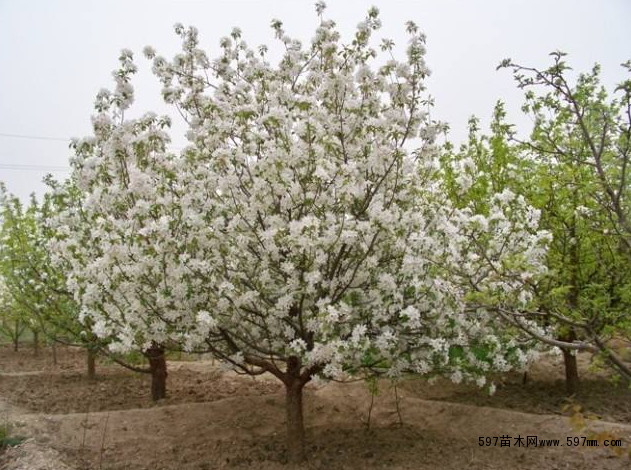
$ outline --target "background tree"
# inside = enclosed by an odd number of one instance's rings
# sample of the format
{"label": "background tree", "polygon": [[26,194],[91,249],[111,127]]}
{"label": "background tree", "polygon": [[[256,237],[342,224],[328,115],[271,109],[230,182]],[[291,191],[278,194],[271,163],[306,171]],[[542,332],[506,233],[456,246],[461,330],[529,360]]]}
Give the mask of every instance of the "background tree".
{"label": "background tree", "polygon": [[[41,286],[36,279],[29,278],[24,270],[24,263],[34,262],[35,254],[31,249],[35,242],[36,237],[35,228],[35,216],[38,209],[37,204],[33,197],[29,206],[25,209],[19,200],[7,193],[4,185],[0,182],[0,275],[3,279],[5,294],[11,298],[8,302],[12,305],[13,317],[23,326],[19,329],[25,329],[29,331],[32,337],[34,354],[39,354],[40,333],[42,326],[37,313],[43,311],[45,299],[40,293]],[[13,251],[17,248],[21,253],[18,258]],[[23,295],[30,295],[28,299]]]}
{"label": "background tree", "polygon": [[20,339],[27,330],[29,322],[28,317],[20,306],[15,303],[7,288],[2,277],[0,277],[0,334],[11,342],[14,351],[18,352]]}
{"label": "background tree", "polygon": [[[591,341],[581,326],[585,322],[599,322],[605,327],[620,331],[626,327],[625,318],[620,316],[620,306],[611,304],[611,293],[626,289],[629,281],[629,271],[619,268],[621,260],[615,243],[610,234],[612,228],[611,221],[590,196],[598,187],[597,177],[590,169],[565,160],[554,153],[543,155],[531,151],[540,138],[541,128],[537,125],[528,144],[516,141],[510,126],[506,123],[503,105],[499,102],[495,109],[490,136],[480,135],[477,120],[471,119],[469,142],[454,153],[449,145],[442,161],[450,184],[451,198],[460,204],[475,203],[478,211],[487,211],[484,203],[489,191],[508,189],[525,197],[528,203],[541,212],[540,227],[550,232],[552,237],[546,259],[547,275],[531,283],[537,298],[530,316],[539,319],[549,330],[547,336],[563,351],[567,390],[571,394],[578,390],[579,378],[575,352],[570,343],[581,339],[581,349],[596,350],[596,344]],[[585,153],[586,146],[583,140],[574,139],[574,154]],[[463,191],[461,181],[470,182]],[[555,142],[561,142],[563,138],[557,137]]]}
{"label": "background tree", "polygon": [[[541,96],[528,90],[524,111],[532,114],[535,125],[528,140],[518,140],[505,120],[503,105],[496,106],[490,136],[479,136],[477,119],[472,120],[469,142],[456,153],[449,146],[442,162],[451,188],[451,198],[461,204],[474,202],[478,211],[485,211],[484,201],[489,192],[507,188],[525,197],[530,204],[541,211],[541,227],[553,235],[547,256],[548,275],[531,284],[537,296],[530,311],[521,311],[518,318],[507,311],[498,311],[504,318],[518,326],[520,317],[537,318],[550,330],[545,335],[525,330],[543,342],[561,348],[564,359],[568,394],[577,392],[579,380],[575,351],[585,350],[601,354],[605,360],[628,377],[630,371],[614,351],[606,346],[608,339],[629,337],[629,272],[628,253],[620,225],[624,218],[624,193],[627,189],[625,156],[628,152],[628,82],[617,88],[623,92],[623,99],[609,102],[605,90],[599,85],[598,66],[589,74],[580,75],[573,89],[563,75],[568,69],[562,60],[563,54],[556,53],[554,66],[545,71],[520,67],[505,61],[502,66],[513,66],[516,78],[522,87],[546,86],[553,90]],[[594,153],[596,139],[589,133],[597,133],[602,149]],[[616,177],[615,184],[608,181]]]}
{"label": "background tree", "polygon": [[[600,82],[600,68],[597,64],[589,73],[579,74],[573,85],[568,76],[570,68],[565,61],[565,53],[554,52],[552,66],[542,70],[521,66],[506,59],[500,66],[512,69],[519,87],[527,90],[524,110],[533,116],[535,125],[532,137],[526,144],[527,148],[540,159],[565,167],[573,179],[569,188],[574,198],[584,198],[581,207],[577,207],[574,223],[585,228],[582,245],[574,249],[592,256],[591,267],[582,273],[578,272],[573,276],[587,276],[589,284],[586,288],[589,295],[582,299],[570,289],[570,298],[575,297],[580,309],[585,311],[582,321],[566,323],[570,332],[581,331],[600,354],[622,374],[631,380],[631,370],[608,344],[611,338],[625,339],[629,345],[631,323],[629,313],[630,288],[629,282],[631,235],[629,196],[629,160],[631,156],[631,80],[627,78],[615,88],[614,96],[610,97]],[[631,61],[622,65],[626,72],[631,71]]]}
{"label": "background tree", "polygon": [[54,264],[67,273],[67,284],[79,306],[79,321],[106,343],[109,351],[116,354],[139,350],[147,358],[152,379],[152,399],[159,400],[166,396],[167,365],[165,356],[167,348],[182,350],[181,335],[195,326],[190,313],[199,310],[199,298],[204,298],[201,279],[196,283],[188,279],[189,273],[182,264],[183,247],[190,243],[178,201],[185,191],[176,180],[175,157],[165,151],[170,138],[164,131],[170,124],[169,118],[147,114],[139,119],[125,120],[125,111],[133,102],[133,90],[129,80],[136,70],[130,51],[123,51],[120,57],[120,68],[114,72],[116,87],[114,91],[102,90],[97,97],[93,122],[94,136],[74,142],[73,175],[70,182],[53,188],[55,203],[60,209],[49,225],[53,235],[49,247],[54,254]]}
{"label": "background tree", "polygon": [[98,346],[95,336],[78,322],[76,305],[70,293],[65,286],[65,279],[61,272],[53,268],[47,248],[48,230],[45,225],[45,221],[50,215],[51,207],[49,195],[45,196],[44,201],[40,206],[33,196],[29,204],[25,209],[19,199],[5,191],[4,187],[0,187],[0,202],[2,213],[2,224],[0,231],[2,242],[0,249],[0,269],[4,278],[7,293],[28,319],[31,329],[38,332],[42,331],[49,340],[63,344],[84,347],[87,352],[87,372],[90,379],[95,377],[95,356]]}
{"label": "background tree", "polygon": [[2,213],[2,224],[0,228],[0,271],[2,275],[4,290],[4,317],[12,319],[13,333],[22,333],[27,328],[32,331],[41,331],[50,341],[68,346],[80,347],[86,350],[86,370],[89,379],[94,379],[96,374],[96,356],[101,353],[120,365],[138,372],[148,372],[148,369],[134,366],[107,350],[107,345],[111,338],[99,338],[91,330],[90,325],[81,322],[78,305],[66,285],[66,272],[64,266],[58,267],[53,266],[48,244],[55,238],[48,221],[66,208],[59,200],[58,194],[72,194],[71,185],[63,187],[47,176],[47,181],[57,195],[53,198],[53,193],[46,193],[40,205],[33,197],[25,210],[20,200],[0,186],[0,206]]}

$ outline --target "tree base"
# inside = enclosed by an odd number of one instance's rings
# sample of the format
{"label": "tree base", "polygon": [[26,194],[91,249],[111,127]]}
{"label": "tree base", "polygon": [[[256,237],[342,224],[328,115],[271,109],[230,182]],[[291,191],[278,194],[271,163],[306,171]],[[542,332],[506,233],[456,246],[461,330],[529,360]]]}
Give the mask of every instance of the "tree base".
{"label": "tree base", "polygon": [[167,368],[164,348],[156,345],[146,351],[145,354],[149,362],[151,376],[152,380],[151,387],[151,394],[153,401],[157,401],[166,398],[166,390]]}

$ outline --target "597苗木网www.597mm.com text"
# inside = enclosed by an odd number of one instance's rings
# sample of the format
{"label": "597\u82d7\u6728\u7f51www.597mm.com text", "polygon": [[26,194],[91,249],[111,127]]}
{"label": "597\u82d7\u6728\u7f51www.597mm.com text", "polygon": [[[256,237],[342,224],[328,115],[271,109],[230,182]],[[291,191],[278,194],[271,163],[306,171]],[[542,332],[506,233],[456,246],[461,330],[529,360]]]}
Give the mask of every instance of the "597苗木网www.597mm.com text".
{"label": "597\u82d7\u6728\u7f51www.597mm.com text", "polygon": [[621,447],[622,443],[620,439],[605,439],[600,444],[597,439],[589,439],[586,437],[567,437],[566,442],[563,442],[559,439],[540,439],[536,436],[523,436],[513,437],[504,435],[499,437],[479,437],[479,446],[522,447],[561,447],[559,446],[574,447],[582,446],[589,447]]}

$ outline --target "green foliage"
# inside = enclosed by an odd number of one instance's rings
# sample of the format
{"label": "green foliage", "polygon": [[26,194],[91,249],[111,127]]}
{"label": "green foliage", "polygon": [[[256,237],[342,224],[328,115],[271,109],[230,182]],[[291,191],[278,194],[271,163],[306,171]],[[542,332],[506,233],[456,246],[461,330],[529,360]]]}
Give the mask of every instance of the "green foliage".
{"label": "green foliage", "polygon": [[600,68],[597,64],[589,73],[580,74],[572,86],[567,76],[568,66],[562,53],[553,53],[554,65],[536,74],[524,74],[528,70],[512,64],[519,85],[527,90],[524,110],[531,115],[535,124],[529,141],[520,146],[520,152],[531,157],[537,164],[536,180],[531,180],[529,198],[542,212],[542,225],[553,233],[553,243],[548,262],[550,274],[539,286],[541,308],[557,312],[583,326],[571,328],[583,337],[598,336],[605,339],[617,335],[628,336],[631,331],[631,319],[627,313],[631,304],[631,267],[630,234],[626,228],[631,207],[627,203],[630,189],[627,168],[629,162],[631,119],[629,112],[631,83],[628,79],[617,87],[618,97],[611,98],[600,82]]}
{"label": "green foliage", "polygon": [[8,423],[0,424],[0,451],[7,447],[18,446],[27,439],[23,436],[16,436],[11,434],[11,425]]}
{"label": "green foliage", "polygon": [[441,163],[450,197],[462,207],[474,202],[477,213],[488,216],[488,195],[507,189],[523,198],[540,213],[539,226],[552,235],[547,256],[548,274],[538,279],[524,279],[524,285],[535,293],[531,311],[542,326],[551,327],[561,339],[591,341],[594,350],[601,349],[609,338],[631,334],[631,317],[628,313],[631,303],[631,208],[628,204],[631,188],[628,177],[631,154],[631,80],[624,81],[616,90],[620,95],[612,100],[600,83],[598,65],[588,73],[580,74],[573,86],[566,76],[568,68],[562,53],[553,53],[554,65],[542,71],[513,64],[509,59],[499,67],[512,67],[520,87],[526,89],[526,100],[522,110],[531,115],[534,124],[529,140],[519,141],[505,120],[506,115],[502,103],[496,104],[489,135],[481,135],[478,120],[471,117],[468,141],[456,151],[450,144],[446,146]]}
{"label": "green foliage", "polygon": [[78,310],[72,295],[66,290],[64,273],[54,268],[47,245],[50,239],[50,229],[47,223],[53,212],[62,208],[54,205],[52,195],[47,194],[40,205],[33,196],[28,205],[24,206],[18,198],[8,193],[4,187],[0,185],[0,278],[2,282],[0,289],[0,314],[2,320],[16,322],[44,332],[49,338],[58,339],[65,343],[80,345],[92,344],[94,337],[88,333],[78,320]]}

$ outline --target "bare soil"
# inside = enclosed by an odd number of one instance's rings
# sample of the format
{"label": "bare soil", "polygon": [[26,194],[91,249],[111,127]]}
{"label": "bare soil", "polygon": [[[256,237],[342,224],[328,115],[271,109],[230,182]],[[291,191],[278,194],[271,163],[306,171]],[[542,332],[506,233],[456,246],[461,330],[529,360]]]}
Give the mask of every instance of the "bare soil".
{"label": "bare soil", "polygon": [[520,411],[527,413],[569,415],[578,407],[583,414],[607,421],[631,424],[631,389],[627,384],[614,381],[608,371],[590,371],[589,355],[579,355],[581,382],[579,392],[570,396],[566,393],[562,361],[544,357],[529,370],[524,384],[524,374],[512,373],[493,378],[497,388],[496,393],[492,396],[484,389],[468,384],[454,384],[448,380],[441,379],[432,384],[424,380],[408,380],[401,386],[421,398],[456,403],[461,403]]}
{"label": "bare soil", "polygon": [[150,388],[151,380],[149,375],[132,373],[115,366],[101,367],[96,380],[87,380],[85,374],[75,371],[47,372],[36,375],[0,376],[0,395],[18,406],[31,412],[54,413],[80,413],[110,410],[118,410],[171,405],[185,403],[214,401],[236,396],[265,395],[276,392],[280,383],[255,381],[250,378],[240,377],[229,380],[222,380],[222,372],[218,370],[199,372],[182,369],[169,372],[167,380],[168,394],[166,399],[154,403],[150,398]]}
{"label": "bare soil", "polygon": [[84,351],[78,348],[58,346],[58,361],[56,365],[53,362],[52,348],[45,346],[40,346],[38,354],[35,354],[31,344],[25,343],[21,343],[17,352],[13,350],[13,347],[5,344],[0,346],[0,374],[5,374],[31,372],[40,372],[46,370],[78,370],[83,367],[86,361]]}
{"label": "bare soil", "polygon": [[[371,399],[363,383],[332,384],[319,388],[308,386],[305,398],[305,421],[307,426],[308,462],[298,468],[287,463],[284,441],[284,392],[275,379],[242,377],[223,371],[210,362],[169,362],[169,398],[154,405],[149,398],[149,378],[111,365],[98,364],[99,379],[91,383],[84,375],[84,355],[72,349],[60,350],[58,366],[46,361],[47,353],[34,359],[28,349],[14,355],[0,349],[0,413],[15,424],[15,432],[33,438],[27,443],[0,456],[0,470],[68,470],[115,470],[304,469],[532,469],[630,469],[631,461],[605,448],[571,447],[514,447],[514,437],[536,435],[540,439],[560,439],[563,444],[568,436],[593,436],[604,430],[625,441],[625,450],[631,442],[631,395],[621,387],[613,387],[607,376],[585,373],[582,392],[572,399],[583,406],[585,411],[598,413],[602,419],[587,423],[584,429],[576,429],[569,418],[560,416],[565,399],[557,363],[545,361],[531,372],[529,382],[523,387],[520,375],[497,378],[498,390],[494,398],[475,388],[443,382],[431,386],[416,380],[399,386],[399,414],[393,389],[385,382],[374,400],[369,429],[367,423]],[[479,437],[511,436],[511,447],[479,446]]]}
{"label": "bare soil", "polygon": [[[27,350],[0,355],[0,397],[30,412],[55,413],[81,413],[98,411],[143,408],[195,402],[208,402],[236,396],[265,395],[276,392],[282,384],[269,381],[256,381],[249,377],[235,377],[230,380],[221,380],[223,372],[216,367],[195,368],[197,364],[191,364],[189,369],[184,362],[171,362],[167,379],[168,397],[155,403],[150,398],[151,378],[149,374],[136,373],[116,365],[102,364],[97,365],[97,377],[93,380],[88,380],[85,371],[85,355],[83,351],[72,348],[61,348],[58,352],[58,365],[53,365],[49,358],[35,357]],[[4,371],[6,363],[8,372]]]}

